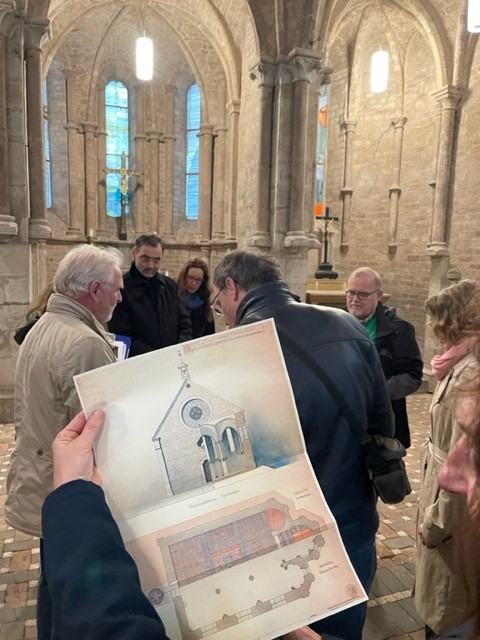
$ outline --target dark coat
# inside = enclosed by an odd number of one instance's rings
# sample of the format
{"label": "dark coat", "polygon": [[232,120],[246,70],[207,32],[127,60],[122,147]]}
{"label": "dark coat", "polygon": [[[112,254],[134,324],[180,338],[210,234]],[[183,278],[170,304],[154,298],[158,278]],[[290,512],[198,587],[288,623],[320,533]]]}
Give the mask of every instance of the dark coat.
{"label": "dark coat", "polygon": [[[243,325],[267,318],[274,318],[277,327],[297,342],[324,367],[360,421],[370,432],[385,435],[393,435],[393,417],[383,374],[377,352],[365,330],[357,320],[342,310],[296,302],[284,281],[276,281],[261,285],[247,293],[237,312],[236,325]],[[287,347],[282,346],[308,451],[315,473],[347,546],[361,545],[374,536],[378,525],[375,493],[366,472],[360,443],[351,430],[337,403],[309,367]]]}
{"label": "dark coat", "polygon": [[164,626],[153,607],[142,592],[136,565],[125,549],[118,529],[106,504],[102,489],[93,483],[79,480],[63,485],[48,495],[43,507],[43,571],[52,603],[52,640],[168,640]]}
{"label": "dark coat", "polygon": [[176,284],[173,279],[159,273],[154,276],[158,282],[158,294],[155,309],[149,298],[149,280],[141,275],[133,263],[130,269],[124,276],[124,289],[122,293],[122,301],[116,307],[107,328],[113,333],[130,337],[132,341],[129,356],[131,357],[192,339],[192,328],[189,316],[177,294]]}
{"label": "dark coat", "polygon": [[395,436],[407,449],[410,445],[410,435],[405,396],[412,394],[419,388],[422,382],[423,364],[419,348],[415,338],[415,333],[413,325],[397,316],[394,308],[385,306],[379,302],[375,313],[377,322],[377,336],[375,343],[386,379],[395,417]]}
{"label": "dark coat", "polygon": [[213,319],[210,321],[205,318],[205,312],[203,307],[204,306],[189,310],[193,333],[193,337],[196,338],[212,334],[215,332],[215,328]]}

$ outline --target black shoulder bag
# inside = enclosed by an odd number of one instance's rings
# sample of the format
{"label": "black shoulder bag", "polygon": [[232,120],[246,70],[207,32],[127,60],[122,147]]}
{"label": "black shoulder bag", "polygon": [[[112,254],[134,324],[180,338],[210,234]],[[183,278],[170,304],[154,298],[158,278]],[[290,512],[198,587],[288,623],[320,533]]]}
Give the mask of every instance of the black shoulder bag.
{"label": "black shoulder bag", "polygon": [[310,354],[303,349],[291,338],[277,328],[277,331],[282,343],[291,349],[318,377],[335,400],[355,436],[359,438],[362,446],[367,471],[378,495],[383,502],[389,504],[395,504],[400,502],[412,491],[403,458],[406,454],[405,448],[396,438],[366,433],[357,417],[342,396],[339,390],[327,373]]}

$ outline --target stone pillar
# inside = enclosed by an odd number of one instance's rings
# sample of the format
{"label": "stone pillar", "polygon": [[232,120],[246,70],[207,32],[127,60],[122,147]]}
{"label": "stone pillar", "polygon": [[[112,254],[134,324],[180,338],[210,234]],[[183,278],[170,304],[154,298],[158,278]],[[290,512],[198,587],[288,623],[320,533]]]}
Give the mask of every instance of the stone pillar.
{"label": "stone pillar", "polygon": [[81,221],[83,226],[84,198],[85,194],[84,185],[83,140],[82,128],[75,120],[76,90],[74,73],[70,70],[65,70],[66,86],[67,118],[67,123],[65,127],[67,134],[68,186],[69,212],[69,227],[66,234],[80,238],[83,236],[80,226]]}
{"label": "stone pillar", "polygon": [[146,141],[145,128],[145,84],[140,83],[135,86],[136,112],[136,120],[137,134],[135,137],[137,170],[141,173],[137,177],[136,181],[135,204],[135,228],[136,236],[146,232],[145,221],[145,145]]}
{"label": "stone pillar", "polygon": [[106,140],[107,136],[106,127],[105,104],[105,83],[100,83],[97,88],[97,113],[98,127],[96,132],[97,140],[97,186],[98,218],[98,230],[100,236],[107,236],[108,224],[106,209],[106,175],[104,170],[106,167]]}
{"label": "stone pillar", "polygon": [[227,126],[219,126],[214,128],[215,142],[214,171],[213,181],[214,185],[214,191],[212,217],[212,234],[213,238],[221,240],[225,238],[225,226],[226,184],[225,176],[226,172],[226,142]]}
{"label": "stone pillar", "polygon": [[175,99],[177,92],[176,86],[168,85],[166,88],[166,103],[165,114],[166,132],[164,136],[165,146],[165,209],[164,236],[172,238],[174,234],[174,203],[175,171],[174,173],[175,163],[174,151],[175,143]]}
{"label": "stone pillar", "polygon": [[150,183],[150,232],[159,232],[159,150],[159,146],[162,135],[160,131],[156,130],[146,131],[149,150],[149,161],[150,169],[149,173]]}
{"label": "stone pillar", "polygon": [[344,120],[342,126],[345,132],[344,151],[343,185],[341,190],[342,204],[341,226],[340,249],[341,253],[347,253],[349,245],[349,223],[351,211],[351,203],[353,191],[352,182],[352,169],[353,165],[352,161],[353,153],[353,135],[358,121],[350,120]]}
{"label": "stone pillar", "polygon": [[400,183],[401,181],[401,165],[403,146],[403,141],[404,127],[408,119],[403,116],[392,120],[392,125],[394,128],[394,160],[392,180],[392,185],[389,190],[390,196],[390,214],[389,237],[389,252],[391,256],[396,252],[397,246],[397,230],[399,210],[399,201],[401,193]]}
{"label": "stone pillar", "polygon": [[289,229],[290,198],[291,188],[291,159],[293,94],[292,75],[288,67],[288,57],[278,60],[277,82],[274,97],[272,128],[274,132],[274,140],[272,146],[272,182],[270,210],[271,214],[271,231],[273,244],[272,248],[276,251],[280,250],[283,246],[285,236]]}
{"label": "stone pillar", "polygon": [[309,94],[312,74],[320,69],[321,63],[321,56],[308,49],[294,49],[289,55],[289,68],[293,74],[294,96],[293,130],[292,135],[291,187],[290,206],[290,219],[289,230],[286,235],[284,244],[286,248],[296,249],[310,246],[310,240],[304,231],[310,227],[307,217],[312,215],[313,201],[307,203],[306,195],[308,151],[312,152],[312,147],[308,140]]}
{"label": "stone pillar", "polygon": [[29,231],[29,237],[33,240],[49,239],[53,233],[46,219],[45,190],[45,162],[43,132],[42,70],[42,50],[40,46],[40,42],[50,23],[49,19],[25,24],[26,95],[27,115],[28,156],[30,210]]}
{"label": "stone pillar", "polygon": [[211,239],[212,223],[212,188],[213,166],[213,126],[209,124],[201,124],[198,135],[199,139],[199,155],[200,159],[199,176],[199,210],[198,231],[202,242],[207,242]]}
{"label": "stone pillar", "polygon": [[86,237],[95,237],[97,229],[97,169],[96,162],[97,158],[96,137],[97,123],[85,122],[82,124],[84,133],[85,191],[85,226],[84,231]]}
{"label": "stone pillar", "polygon": [[9,158],[8,147],[7,124],[6,81],[6,40],[4,34],[0,32],[0,242],[7,242],[12,236],[16,236],[18,232],[18,227],[13,216],[10,213],[10,202],[9,169],[8,162]]}
{"label": "stone pillar", "polygon": [[250,70],[250,78],[258,82],[260,92],[259,107],[259,124],[255,129],[259,132],[259,153],[257,169],[257,182],[256,187],[257,199],[253,232],[247,245],[261,248],[265,250],[270,248],[272,244],[270,233],[270,222],[269,217],[271,172],[270,167],[272,140],[272,124],[273,94],[277,69],[276,64],[269,60],[262,60]]}
{"label": "stone pillar", "polygon": [[240,100],[234,100],[227,105],[229,120],[229,160],[228,164],[229,168],[228,183],[228,200],[226,209],[225,224],[225,234],[227,239],[233,239],[236,235],[236,221],[237,209],[236,211],[237,195],[238,161],[238,128],[240,108]]}
{"label": "stone pillar", "polygon": [[454,129],[456,110],[459,101],[463,93],[463,89],[452,86],[447,86],[431,94],[441,105],[441,113],[437,164],[436,181],[433,207],[431,240],[427,249],[428,255],[449,255],[446,239],[447,212],[451,190],[451,168],[454,143]]}

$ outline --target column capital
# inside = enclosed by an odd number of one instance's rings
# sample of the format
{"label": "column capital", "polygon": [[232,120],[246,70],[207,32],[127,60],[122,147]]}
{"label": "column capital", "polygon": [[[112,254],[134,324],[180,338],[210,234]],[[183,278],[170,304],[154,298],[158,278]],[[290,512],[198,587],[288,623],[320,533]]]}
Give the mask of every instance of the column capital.
{"label": "column capital", "polygon": [[257,81],[259,87],[266,86],[273,87],[275,84],[277,70],[277,66],[272,58],[264,58],[251,68],[249,73],[252,80]]}
{"label": "column capital", "polygon": [[342,121],[341,125],[343,129],[347,132],[349,132],[354,131],[357,125],[357,121],[353,120],[348,120],[346,119]]}
{"label": "column capital", "polygon": [[93,122],[84,122],[80,124],[83,128],[84,133],[91,133],[95,134],[98,128],[98,124]]}
{"label": "column capital", "polygon": [[44,19],[27,20],[25,23],[25,45],[27,50],[34,49],[40,49],[41,43],[45,35],[49,33],[50,21],[49,19],[43,18]]}
{"label": "column capital", "polygon": [[288,65],[289,69],[293,76],[293,82],[301,81],[310,82],[313,72],[321,70],[321,63],[324,57],[324,53],[316,53],[309,49],[299,48],[295,48],[290,53],[288,57],[289,64]]}
{"label": "column capital", "polygon": [[240,112],[241,100],[237,99],[238,100],[233,100],[226,105],[228,110],[228,114],[231,115],[238,115]]}
{"label": "column capital", "polygon": [[209,124],[201,124],[200,129],[198,134],[198,137],[207,136],[213,136],[214,130],[214,129],[213,125]]}
{"label": "column capital", "polygon": [[431,96],[440,104],[442,110],[447,110],[456,109],[457,106],[465,91],[464,88],[451,85],[447,85],[436,91],[431,92]]}
{"label": "column capital", "polygon": [[163,138],[163,134],[161,131],[157,130],[149,130],[145,132],[145,133],[147,137],[147,141],[156,141],[160,142]]}

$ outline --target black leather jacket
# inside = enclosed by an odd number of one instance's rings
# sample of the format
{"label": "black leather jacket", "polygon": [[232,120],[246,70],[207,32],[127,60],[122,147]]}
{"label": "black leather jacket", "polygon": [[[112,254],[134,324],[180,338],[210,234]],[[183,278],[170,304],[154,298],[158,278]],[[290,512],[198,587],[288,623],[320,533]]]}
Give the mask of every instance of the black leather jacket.
{"label": "black leather jacket", "polygon": [[[298,303],[284,282],[276,281],[261,285],[247,293],[237,312],[236,325],[243,325],[273,317],[279,330],[291,337],[313,356],[328,373],[360,421],[370,432],[385,435],[393,435],[393,419],[390,402],[378,355],[365,330],[357,320],[342,310]],[[338,523],[343,539],[347,545],[364,544],[367,538],[373,536],[378,526],[378,517],[374,492],[365,470],[360,443],[351,430],[337,403],[309,367],[290,350],[282,345],[310,460],[326,499]]]}

